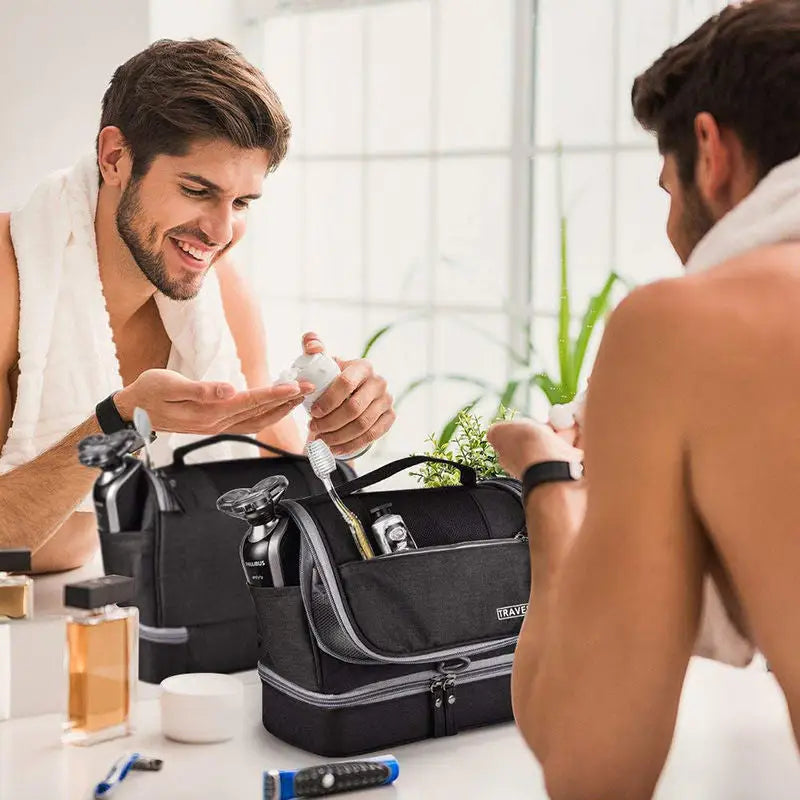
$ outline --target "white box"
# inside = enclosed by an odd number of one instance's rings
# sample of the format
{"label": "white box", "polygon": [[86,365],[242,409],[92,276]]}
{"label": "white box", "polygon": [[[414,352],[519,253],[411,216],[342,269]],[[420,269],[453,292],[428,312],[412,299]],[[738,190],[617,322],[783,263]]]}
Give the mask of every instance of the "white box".
{"label": "white box", "polygon": [[62,616],[45,616],[0,623],[0,720],[42,714],[66,712],[68,679],[66,675],[66,618]]}

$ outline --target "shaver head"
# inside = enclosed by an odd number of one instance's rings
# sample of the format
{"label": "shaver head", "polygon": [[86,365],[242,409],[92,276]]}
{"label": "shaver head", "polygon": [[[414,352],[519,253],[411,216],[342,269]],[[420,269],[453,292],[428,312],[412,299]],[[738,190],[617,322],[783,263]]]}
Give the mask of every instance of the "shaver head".
{"label": "shaver head", "polygon": [[276,475],[261,480],[251,488],[239,488],[231,490],[219,497],[216,505],[219,510],[231,516],[249,521],[253,524],[262,524],[277,517],[276,507],[280,499],[288,487],[289,481],[284,475]]}
{"label": "shaver head", "polygon": [[80,463],[86,466],[104,469],[118,466],[122,463],[124,456],[141,447],[143,443],[136,431],[129,429],[124,429],[110,434],[96,434],[85,438],[78,444],[78,456]]}

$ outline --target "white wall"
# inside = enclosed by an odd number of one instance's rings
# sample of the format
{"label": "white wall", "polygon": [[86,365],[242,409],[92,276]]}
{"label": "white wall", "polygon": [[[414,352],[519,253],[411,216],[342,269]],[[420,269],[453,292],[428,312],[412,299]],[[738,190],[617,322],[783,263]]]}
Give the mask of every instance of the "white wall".
{"label": "white wall", "polygon": [[102,97],[114,69],[157,38],[219,37],[240,45],[240,24],[235,0],[7,0],[0,1],[0,210],[9,210],[23,202],[37,182],[50,172],[71,165],[81,154],[94,147]]}
{"label": "white wall", "polygon": [[150,40],[162,38],[220,38],[240,47],[241,23],[236,0],[150,0]]}
{"label": "white wall", "polygon": [[2,100],[0,115],[0,210],[7,210],[23,202],[35,184],[49,172],[69,165],[94,145],[103,93],[115,68],[149,43],[149,3],[145,0],[81,0],[77,2],[54,2],[50,0],[1,0],[0,12],[0,89]]}

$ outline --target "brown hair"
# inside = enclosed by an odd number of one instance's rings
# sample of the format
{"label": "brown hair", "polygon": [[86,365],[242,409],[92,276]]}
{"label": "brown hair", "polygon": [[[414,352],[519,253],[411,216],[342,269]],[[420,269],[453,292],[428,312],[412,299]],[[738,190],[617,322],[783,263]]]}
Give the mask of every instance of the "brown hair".
{"label": "brown hair", "polygon": [[277,96],[260,71],[250,64],[235,47],[218,39],[174,41],[165,39],[157,41],[117,68],[103,97],[100,130],[107,126],[116,126],[122,131],[132,155],[134,177],[144,176],[157,154],[184,155],[194,141],[222,138],[243,149],[266,149],[270,155],[270,172],[276,168],[285,155],[290,135],[290,123]]}
{"label": "brown hair", "polygon": [[697,149],[693,125],[696,114],[707,112],[713,115],[719,125],[736,132],[748,153],[755,159],[760,179],[777,165],[800,154],[800,0],[752,0],[741,5],[729,6],[708,20],[683,42],[669,49],[646,71],[635,80],[632,91],[633,114],[644,128],[656,134],[661,152],[675,154],[683,184],[693,183]]}

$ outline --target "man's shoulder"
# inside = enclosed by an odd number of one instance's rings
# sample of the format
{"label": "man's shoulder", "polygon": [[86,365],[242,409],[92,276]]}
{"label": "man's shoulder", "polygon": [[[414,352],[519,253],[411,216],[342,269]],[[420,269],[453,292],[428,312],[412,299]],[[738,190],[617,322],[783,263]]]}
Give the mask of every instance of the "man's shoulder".
{"label": "man's shoulder", "polygon": [[633,346],[660,351],[684,347],[690,343],[694,327],[702,316],[704,304],[704,293],[684,277],[663,279],[633,289],[615,308],[608,322],[606,336],[628,342]]}
{"label": "man's shoulder", "polygon": [[249,386],[263,385],[267,381],[266,364],[266,340],[259,303],[251,284],[247,277],[230,254],[226,254],[215,266],[225,317],[236,346],[243,370]]}

